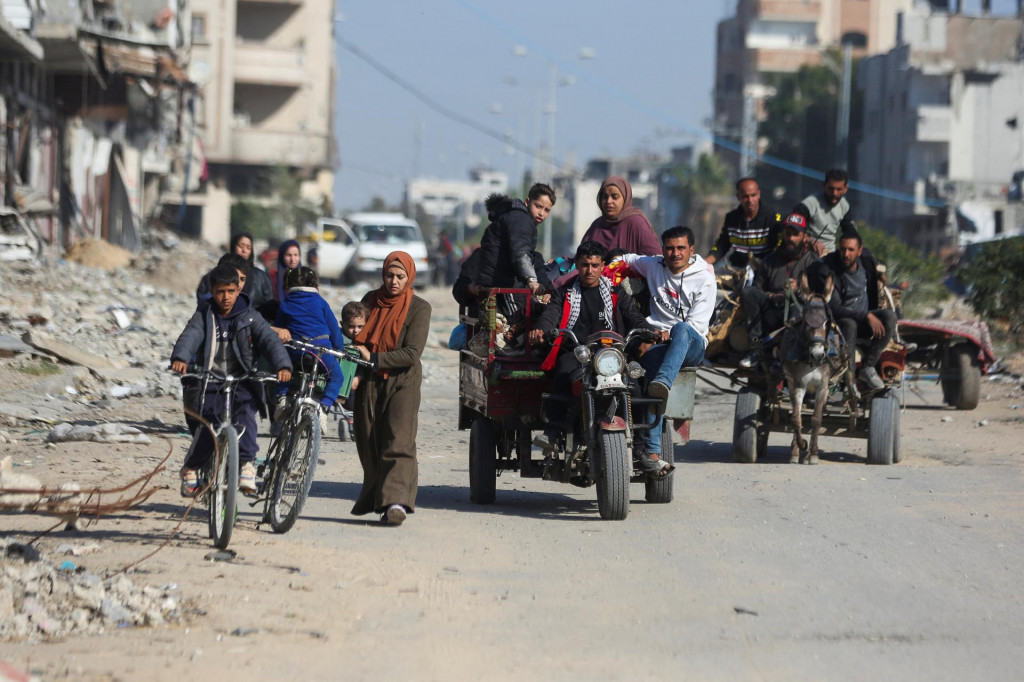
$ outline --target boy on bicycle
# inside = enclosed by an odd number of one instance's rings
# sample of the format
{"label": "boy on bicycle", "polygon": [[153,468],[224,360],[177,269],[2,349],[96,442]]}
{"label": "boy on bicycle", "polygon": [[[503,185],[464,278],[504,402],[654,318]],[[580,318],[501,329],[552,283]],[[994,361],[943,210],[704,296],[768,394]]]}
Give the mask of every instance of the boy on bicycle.
{"label": "boy on bicycle", "polygon": [[[291,377],[291,361],[280,340],[267,323],[249,304],[248,296],[240,292],[238,271],[230,265],[224,264],[216,267],[208,274],[211,297],[200,302],[175,344],[171,356],[171,369],[184,375],[190,363],[215,374],[237,376],[252,373],[255,368],[255,353],[267,358],[277,370],[278,381],[287,382]],[[256,492],[254,460],[258,449],[256,412],[262,403],[262,391],[260,385],[242,381],[234,392],[232,422],[241,427],[239,442],[239,489],[244,493]],[[198,412],[200,404],[202,417],[211,423],[219,420],[223,406],[223,395],[215,381],[188,382],[184,391],[185,406]],[[181,495],[188,497],[198,492],[198,469],[206,463],[215,447],[209,429],[202,428],[194,449],[187,458],[181,471]],[[193,432],[202,424],[186,413],[188,428]]]}
{"label": "boy on bicycle", "polygon": [[[293,338],[316,345],[340,351],[344,349],[344,340],[339,323],[328,303],[319,293],[317,272],[308,267],[302,266],[286,272],[284,284],[286,295],[280,304],[275,321],[275,326],[288,329]],[[326,369],[326,383],[320,403],[320,423],[322,432],[327,429],[326,416],[336,401],[344,380],[342,369],[337,358],[331,355],[325,354],[319,358]],[[278,409],[286,405],[287,384],[278,388]],[[288,350],[294,360],[299,360],[302,351]]]}

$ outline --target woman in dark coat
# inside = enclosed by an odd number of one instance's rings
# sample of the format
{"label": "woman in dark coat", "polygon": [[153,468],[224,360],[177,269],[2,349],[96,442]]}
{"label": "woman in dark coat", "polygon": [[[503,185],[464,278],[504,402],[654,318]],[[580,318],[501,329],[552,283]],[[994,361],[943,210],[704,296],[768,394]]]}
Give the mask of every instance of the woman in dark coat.
{"label": "woman in dark coat", "polygon": [[286,294],[284,287],[284,277],[287,270],[298,268],[301,264],[301,248],[298,241],[292,239],[282,242],[278,248],[277,269],[269,275],[276,301],[283,301]]}
{"label": "woman in dark coat", "polygon": [[365,326],[356,336],[353,347],[374,366],[355,392],[355,438],[364,476],[362,489],[352,511],[356,516],[374,512],[381,514],[381,522],[399,526],[409,513],[414,513],[418,481],[416,446],[422,375],[420,358],[428,337],[431,309],[427,302],[413,294],[412,285],[416,275],[414,260],[406,252],[396,251],[386,257],[382,270],[383,285],[362,298],[369,311]]}
{"label": "woman in dark coat", "polygon": [[[248,264],[246,280],[242,290],[249,298],[251,308],[260,309],[266,302],[274,300],[273,288],[266,272],[255,267],[252,237],[247,233],[237,233],[232,238],[230,243],[229,252],[243,258]],[[210,291],[208,273],[200,281],[196,294],[199,301]]]}
{"label": "woman in dark coat", "polygon": [[632,201],[633,195],[630,183],[622,176],[610,176],[603,181],[597,199],[602,216],[595,220],[580,242],[595,241],[605,247],[608,252],[620,250],[626,253],[645,255],[662,255],[662,250],[660,241],[651,224],[641,210],[633,206]]}
{"label": "woman in dark coat", "polygon": [[266,302],[274,299],[273,289],[269,277],[265,271],[256,267],[255,263],[253,241],[251,234],[245,232],[235,233],[231,240],[229,251],[246,259],[249,264],[249,274],[243,292],[249,296],[251,306],[258,309]]}

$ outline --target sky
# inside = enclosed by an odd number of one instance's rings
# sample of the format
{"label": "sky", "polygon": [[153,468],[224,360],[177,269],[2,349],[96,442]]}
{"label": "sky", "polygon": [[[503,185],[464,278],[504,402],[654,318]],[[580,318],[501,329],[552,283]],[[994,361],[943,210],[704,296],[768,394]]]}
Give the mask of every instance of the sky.
{"label": "sky", "polygon": [[[335,26],[337,79],[336,135],[341,165],[336,177],[335,204],[341,211],[361,208],[376,194],[391,203],[400,202],[406,181],[414,175],[466,180],[469,169],[480,164],[515,175],[534,161],[503,142],[474,129],[473,124],[516,139],[525,148],[536,150],[549,137],[547,108],[553,79],[556,84],[555,161],[564,166],[574,154],[577,166],[594,156],[624,154],[641,150],[664,152],[672,147],[693,143],[711,113],[715,24],[732,11],[735,0],[636,0],[630,3],[595,0],[338,0]],[[446,117],[396,83],[397,79],[417,89],[442,108],[472,123],[460,123]],[[390,78],[367,63],[366,57],[389,71]]]}
{"label": "sky", "polygon": [[[630,3],[586,0],[337,0],[335,28],[336,98],[335,131],[340,160],[335,183],[335,204],[339,211],[357,210],[379,195],[392,205],[401,201],[406,181],[415,176],[465,180],[471,167],[484,166],[508,172],[514,186],[535,160],[494,137],[511,136],[519,148],[535,151],[549,139],[551,85],[555,82],[554,149],[559,166],[583,165],[589,158],[645,151],[663,153],[674,147],[707,141],[714,73],[716,23],[734,12],[736,0],[635,0]],[[1012,13],[1016,0],[994,0],[995,13]],[[965,12],[977,11],[981,0],[964,0]]]}

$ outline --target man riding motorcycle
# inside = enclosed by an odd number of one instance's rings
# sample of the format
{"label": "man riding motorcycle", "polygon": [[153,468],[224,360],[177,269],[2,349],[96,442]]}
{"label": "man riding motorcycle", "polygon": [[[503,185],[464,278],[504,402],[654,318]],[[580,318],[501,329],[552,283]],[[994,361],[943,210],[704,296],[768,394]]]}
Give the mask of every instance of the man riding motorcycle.
{"label": "man riding motorcycle", "polygon": [[[606,249],[595,241],[585,241],[577,248],[575,260],[578,277],[568,284],[554,291],[550,302],[534,324],[530,334],[531,345],[544,342],[544,332],[554,329],[570,329],[581,341],[602,330],[612,330],[623,335],[636,328],[651,328],[633,299],[618,286],[614,286],[604,275]],[[551,393],[569,395],[571,387],[571,374],[580,364],[560,336],[554,343],[541,368],[551,372]],[[548,414],[549,421],[557,421],[564,418],[564,414]]]}

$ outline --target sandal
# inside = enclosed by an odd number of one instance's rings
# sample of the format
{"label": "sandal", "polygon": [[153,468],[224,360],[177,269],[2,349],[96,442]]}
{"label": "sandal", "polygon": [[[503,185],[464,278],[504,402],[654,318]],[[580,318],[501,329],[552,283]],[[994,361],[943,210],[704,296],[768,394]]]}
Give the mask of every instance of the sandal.
{"label": "sandal", "polygon": [[193,497],[198,493],[199,489],[198,472],[193,469],[183,468],[180,473],[181,478],[180,495],[187,498]]}
{"label": "sandal", "polygon": [[643,454],[640,459],[640,466],[644,473],[654,478],[661,478],[667,476],[675,469],[674,465],[662,459],[653,459],[650,454]]}

